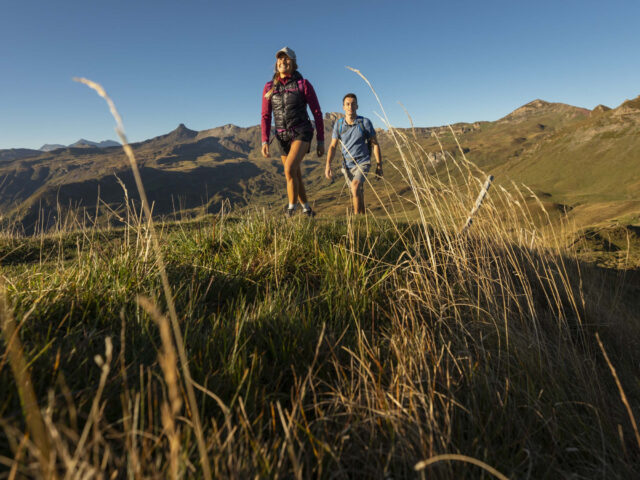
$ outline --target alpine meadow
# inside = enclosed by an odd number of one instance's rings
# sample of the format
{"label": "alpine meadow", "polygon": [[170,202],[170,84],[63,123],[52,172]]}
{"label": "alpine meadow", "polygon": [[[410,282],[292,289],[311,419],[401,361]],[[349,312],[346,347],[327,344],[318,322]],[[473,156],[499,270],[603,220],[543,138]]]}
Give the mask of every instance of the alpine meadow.
{"label": "alpine meadow", "polygon": [[[105,99],[115,119],[121,147],[83,144],[49,150],[1,150],[0,317],[0,479],[29,478],[395,478],[630,479],[640,476],[640,347],[640,162],[640,98],[592,110],[536,99],[497,121],[396,129],[387,121],[377,133],[386,164],[384,178],[366,177],[367,215],[351,214],[349,192],[341,178],[331,184],[323,178],[324,160],[308,154],[301,169],[318,217],[284,217],[284,176],[280,158],[260,158],[260,127],[223,126],[198,132],[182,125],[166,135],[129,145],[116,107],[99,84],[78,78]],[[326,139],[341,114],[325,114]]]}

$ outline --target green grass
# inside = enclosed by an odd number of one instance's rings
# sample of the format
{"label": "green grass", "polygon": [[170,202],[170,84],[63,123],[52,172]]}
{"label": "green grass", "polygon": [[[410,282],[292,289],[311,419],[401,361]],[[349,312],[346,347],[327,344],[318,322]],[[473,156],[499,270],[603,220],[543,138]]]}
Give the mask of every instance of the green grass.
{"label": "green grass", "polygon": [[[477,234],[454,246],[440,230],[424,231],[419,224],[397,224],[373,218],[312,223],[303,218],[288,222],[258,213],[232,219],[176,224],[164,229],[162,245],[194,381],[216,394],[217,399],[199,392],[198,403],[215,476],[413,476],[415,463],[440,453],[459,453],[482,460],[510,477],[584,477],[629,478],[638,468],[638,446],[614,384],[595,344],[594,332],[600,332],[636,411],[640,392],[637,373],[637,302],[628,299],[630,286],[614,274],[543,249],[530,250],[508,243],[490,247]],[[134,472],[134,455],[144,476],[167,472],[167,447],[160,412],[167,386],[157,360],[161,344],[155,323],[136,303],[136,295],[148,296],[164,309],[157,269],[144,229],[118,236],[97,230],[83,243],[77,233],[41,240],[39,252],[16,259],[6,276],[13,314],[21,324],[20,335],[38,400],[65,445],[72,451],[99,384],[100,370],[91,359],[104,351],[104,338],[111,337],[115,348],[95,435],[82,452],[83,465],[98,465],[108,450],[107,471]],[[6,435],[0,438],[0,453],[7,459],[15,456],[23,425],[15,381],[3,358],[0,387],[4,393],[0,408]],[[189,477],[200,469],[189,420],[176,417],[180,430],[180,469]],[[480,475],[480,469],[464,464],[437,464],[428,473],[438,479]],[[27,461],[33,454],[24,453],[19,472],[34,474]],[[137,451],[130,450],[134,435],[124,427],[136,421]],[[431,264],[429,241],[437,263]]]}

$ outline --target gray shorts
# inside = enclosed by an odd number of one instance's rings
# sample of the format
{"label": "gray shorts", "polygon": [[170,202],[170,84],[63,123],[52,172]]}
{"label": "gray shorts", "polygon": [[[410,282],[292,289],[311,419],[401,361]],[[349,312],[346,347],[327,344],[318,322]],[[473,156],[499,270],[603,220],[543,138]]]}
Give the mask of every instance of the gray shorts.
{"label": "gray shorts", "polygon": [[370,162],[361,164],[357,164],[352,168],[343,168],[343,172],[345,176],[345,180],[350,184],[354,179],[360,181],[358,189],[362,190],[364,187],[366,175],[370,170],[371,165]]}

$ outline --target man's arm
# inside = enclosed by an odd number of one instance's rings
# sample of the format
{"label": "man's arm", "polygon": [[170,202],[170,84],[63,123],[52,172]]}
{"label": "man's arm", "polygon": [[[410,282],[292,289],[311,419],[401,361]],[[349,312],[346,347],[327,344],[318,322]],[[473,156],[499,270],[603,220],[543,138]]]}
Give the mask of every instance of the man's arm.
{"label": "man's arm", "polygon": [[375,174],[378,176],[383,176],[382,163],[382,159],[381,150],[379,145],[375,136],[373,136],[370,140],[372,148],[372,153],[374,158],[376,162],[376,167]]}
{"label": "man's arm", "polygon": [[327,154],[327,159],[325,171],[325,175],[327,179],[332,179],[333,175],[331,169],[331,163],[333,159],[338,142],[338,138],[332,138]]}

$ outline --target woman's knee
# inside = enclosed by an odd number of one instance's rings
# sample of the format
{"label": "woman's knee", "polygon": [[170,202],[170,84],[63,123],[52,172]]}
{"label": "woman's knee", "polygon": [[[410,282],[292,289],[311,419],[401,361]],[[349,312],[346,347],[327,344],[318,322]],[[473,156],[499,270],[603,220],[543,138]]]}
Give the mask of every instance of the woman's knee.
{"label": "woman's knee", "polygon": [[295,178],[297,176],[297,172],[299,169],[297,164],[289,159],[288,158],[284,165],[284,172],[287,179]]}

